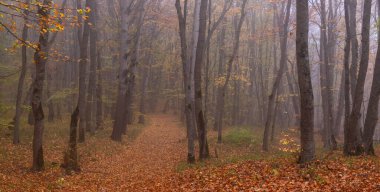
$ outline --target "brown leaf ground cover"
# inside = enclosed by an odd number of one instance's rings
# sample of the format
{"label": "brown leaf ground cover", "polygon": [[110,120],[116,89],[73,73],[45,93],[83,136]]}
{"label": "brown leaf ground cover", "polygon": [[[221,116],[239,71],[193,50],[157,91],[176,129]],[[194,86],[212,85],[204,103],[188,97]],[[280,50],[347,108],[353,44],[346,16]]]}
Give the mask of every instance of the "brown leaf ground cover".
{"label": "brown leaf ground cover", "polygon": [[[60,165],[65,144],[64,139],[58,137],[46,138],[45,149],[45,161],[46,167],[44,172],[38,173],[34,173],[29,171],[31,153],[30,142],[19,146],[13,146],[8,139],[3,138],[1,142],[3,145],[1,151],[2,157],[0,161],[0,191],[140,191],[146,189],[153,189],[156,185],[160,185],[160,179],[173,172],[177,164],[186,157],[186,145],[183,141],[185,137],[185,131],[181,130],[178,120],[170,116],[164,115],[156,115],[150,117],[150,122],[132,142],[132,138],[125,138],[126,141],[120,144],[109,140],[110,130],[106,130],[96,136],[90,137],[85,144],[80,144],[79,149],[81,167],[82,171],[79,174],[67,175],[61,170]],[[129,134],[135,135],[136,129],[129,128],[133,130]]]}
{"label": "brown leaf ground cover", "polygon": [[334,154],[334,156],[325,160],[320,160],[302,168],[295,164],[295,159],[289,158],[269,160],[251,160],[235,163],[231,163],[217,167],[207,167],[187,170],[170,178],[167,186],[174,191],[286,191],[340,191],[344,192],[349,191],[366,191],[371,192],[380,191],[380,168],[378,159],[362,157],[344,159],[338,154]]}
{"label": "brown leaf ground cover", "polygon": [[[256,131],[248,132],[243,129],[232,129],[225,131],[224,144],[215,144],[215,133],[210,131],[210,148],[212,158],[204,162],[198,162],[194,165],[187,165],[185,161],[187,151],[185,130],[181,125],[177,118],[169,115],[150,115],[148,125],[144,127],[135,125],[129,127],[129,132],[122,143],[117,143],[110,141],[109,137],[111,129],[107,128],[88,138],[86,143],[79,145],[80,162],[82,170],[79,174],[66,175],[60,167],[63,152],[66,146],[67,129],[60,125],[67,125],[67,121],[56,125],[47,125],[45,140],[45,153],[46,167],[44,172],[38,173],[30,172],[31,138],[27,137],[21,139],[26,142],[18,146],[10,145],[10,138],[2,134],[0,141],[0,191],[131,191],[297,191],[380,191],[380,162],[378,157],[343,157],[340,151],[330,153],[319,151],[318,160],[302,168],[296,164],[296,153],[285,147],[295,144],[288,134],[281,135],[280,142],[287,145],[275,145],[279,150],[274,150],[270,153],[263,153],[259,150],[260,138],[261,133]],[[112,127],[109,122],[106,127]]]}

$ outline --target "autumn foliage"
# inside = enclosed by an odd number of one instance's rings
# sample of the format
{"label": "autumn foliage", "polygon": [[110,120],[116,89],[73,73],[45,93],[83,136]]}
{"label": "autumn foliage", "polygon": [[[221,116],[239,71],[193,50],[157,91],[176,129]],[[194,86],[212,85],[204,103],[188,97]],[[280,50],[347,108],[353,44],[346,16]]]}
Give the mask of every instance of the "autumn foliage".
{"label": "autumn foliage", "polygon": [[[69,175],[60,167],[61,157],[66,145],[65,140],[48,130],[46,144],[47,152],[46,156],[47,162],[46,171],[39,173],[31,172],[29,158],[30,154],[29,143],[16,146],[11,144],[5,139],[1,138],[0,181],[0,191],[376,191],[380,190],[379,180],[380,176],[380,160],[376,157],[366,157],[362,156],[346,158],[339,152],[321,153],[316,161],[302,167],[294,163],[296,156],[292,146],[299,141],[290,139],[295,134],[291,131],[280,135],[282,141],[275,145],[278,151],[271,153],[264,153],[259,150],[260,146],[255,144],[255,138],[245,140],[251,144],[243,143],[233,144],[234,140],[228,137],[237,137],[232,133],[226,135],[226,143],[221,145],[214,144],[209,147],[218,149],[219,158],[215,158],[215,153],[210,160],[188,166],[184,161],[186,152],[185,131],[176,118],[168,115],[155,115],[149,117],[149,122],[147,126],[134,127],[129,130],[127,142],[119,143],[111,142],[108,137],[111,130],[107,128],[98,132],[96,136],[90,137],[87,143],[79,145],[80,160],[82,172]],[[217,133],[211,132],[210,140],[215,141]],[[55,130],[59,134],[63,129],[56,125]],[[237,128],[232,128],[228,131],[232,131]],[[244,132],[246,136],[250,132]]]}

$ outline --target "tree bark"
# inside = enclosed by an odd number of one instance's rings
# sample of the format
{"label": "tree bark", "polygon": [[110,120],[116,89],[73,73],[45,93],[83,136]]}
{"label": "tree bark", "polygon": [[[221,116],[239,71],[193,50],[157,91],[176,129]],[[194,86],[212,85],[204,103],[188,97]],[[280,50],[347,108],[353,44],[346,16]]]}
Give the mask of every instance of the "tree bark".
{"label": "tree bark", "polygon": [[[22,65],[18,83],[18,86],[16,100],[16,111],[14,119],[14,125],[13,140],[13,144],[19,144],[20,142],[20,120],[22,109],[21,110],[22,100],[22,96],[25,77],[27,69],[27,46],[23,44],[22,47]],[[27,41],[28,37],[28,19],[29,11],[26,9],[24,12],[24,24],[22,32],[22,39]],[[29,5],[30,4],[30,0],[26,0],[24,4]]]}
{"label": "tree bark", "polygon": [[372,0],[364,0],[364,9],[362,27],[362,49],[361,47],[362,52],[361,57],[358,78],[355,89],[355,96],[353,100],[353,105],[348,124],[345,128],[346,134],[344,145],[344,155],[357,155],[362,153],[363,151],[361,144],[361,131],[358,125],[361,114],[361,108],[363,100],[365,79],[368,67],[369,57],[369,42],[370,26],[371,12]]}
{"label": "tree bark", "polygon": [[96,129],[98,130],[103,128],[103,101],[102,99],[103,93],[102,82],[103,84],[102,77],[102,65],[101,54],[98,50],[97,61],[97,75],[96,94]]}
{"label": "tree bark", "polygon": [[[79,142],[83,142],[85,141],[86,119],[86,70],[88,62],[88,43],[90,34],[89,31],[89,26],[88,21],[83,21],[84,27],[83,26],[83,31],[79,28],[78,31],[79,35],[78,36],[80,39],[79,44],[80,42],[80,49],[79,70],[79,91],[78,98],[79,100],[78,104],[79,110],[79,116],[80,120],[79,123]],[[86,0],[86,7],[89,7],[91,3],[89,2],[92,0]],[[78,2],[78,8],[81,8],[79,0],[77,0]],[[88,13],[85,14],[88,16]],[[81,15],[78,16],[81,17]]]}
{"label": "tree bark", "polygon": [[349,10],[349,21],[351,45],[351,62],[350,75],[351,91],[352,89],[351,96],[353,100],[355,96],[355,94],[354,90],[356,90],[357,79],[358,67],[358,46],[359,48],[357,37],[356,25],[357,21],[356,16],[357,4],[357,0],[349,0],[348,4]]}
{"label": "tree bark", "polygon": [[36,68],[36,75],[33,83],[32,102],[32,108],[34,120],[34,125],[33,148],[33,170],[40,171],[44,169],[43,144],[44,118],[44,114],[42,106],[42,101],[43,87],[45,76],[45,67],[47,62],[48,54],[48,46],[49,34],[48,30],[49,26],[48,19],[49,19],[50,9],[52,2],[51,0],[44,0],[42,5],[39,5],[38,8],[40,33],[37,48],[34,55],[34,60]]}
{"label": "tree bark", "polygon": [[185,91],[185,107],[186,125],[187,129],[188,147],[188,155],[187,159],[188,163],[195,163],[194,140],[194,134],[195,130],[194,119],[193,120],[194,114],[192,101],[190,95],[193,90],[191,85],[189,81],[190,79],[190,63],[188,62],[187,55],[188,50],[187,49],[186,29],[187,15],[187,0],[185,0],[184,5],[184,9],[183,14],[181,6],[180,0],[176,0],[175,6],[176,6],[177,13],[179,24],[179,33],[181,44],[181,58],[183,70],[183,75]]}
{"label": "tree bark", "polygon": [[[145,0],[140,0],[137,6],[138,10],[138,14],[134,20],[136,20],[134,24],[136,27],[136,31],[132,40],[132,42],[130,54],[131,64],[130,68],[129,79],[127,95],[127,103],[128,101],[127,108],[127,123],[132,125],[133,121],[133,108],[134,104],[135,86],[135,82],[137,67],[139,63],[139,51],[141,36],[142,27],[144,22],[145,9],[144,8],[145,4]],[[125,135],[125,130],[123,132]]]}
{"label": "tree bark", "polygon": [[128,70],[129,72],[128,63],[128,44],[129,46],[128,39],[128,30],[129,26],[128,21],[128,7],[127,2],[122,2],[120,6],[121,27],[120,38],[120,68],[118,76],[119,80],[118,94],[117,98],[115,116],[115,120],[111,137],[112,140],[121,142],[123,130],[126,130],[127,123],[126,120],[126,109],[127,103],[126,99],[128,86]]}
{"label": "tree bark", "polygon": [[208,0],[201,0],[200,6],[199,19],[199,28],[198,37],[195,60],[194,75],[194,80],[195,102],[195,115],[197,126],[198,133],[199,151],[199,155],[200,161],[209,157],[209,153],[207,139],[207,130],[205,126],[205,122],[203,110],[202,99],[202,77],[201,79],[202,71],[202,67],[204,59],[204,55],[206,39],[206,28]]}
{"label": "tree bark", "polygon": [[300,92],[301,106],[301,117],[300,121],[301,127],[300,126],[301,134],[301,152],[297,163],[306,163],[314,159],[315,155],[315,149],[313,128],[314,120],[314,109],[313,105],[314,99],[311,78],[309,62],[308,40],[309,24],[309,15],[308,0],[298,0],[296,3],[296,18],[297,22],[296,35],[296,51],[297,65],[299,85]]}
{"label": "tree bark", "polygon": [[351,35],[350,24],[349,5],[349,1],[351,0],[345,0],[344,3],[345,18],[346,34],[345,40],[344,55],[344,102],[345,111],[344,126],[344,138],[347,138],[349,133],[346,129],[347,126],[348,128],[348,121],[350,113],[350,78],[349,61],[351,42]]}
{"label": "tree bark", "polygon": [[338,138],[341,131],[341,126],[342,118],[344,114],[344,106],[345,98],[344,100],[345,94],[345,90],[344,92],[345,86],[345,72],[343,69],[341,76],[339,92],[338,99],[338,104],[336,112],[335,120],[334,121],[334,127],[333,134]]}
{"label": "tree bark", "polygon": [[194,125],[194,131],[193,135],[196,137],[198,136],[197,133],[197,125],[198,127],[196,114],[195,97],[195,66],[197,50],[198,40],[199,36],[199,32],[200,18],[199,19],[200,14],[200,10],[201,0],[194,0],[194,10],[193,17],[192,32],[190,48],[190,52],[189,61],[190,63],[188,68],[189,72],[189,80],[188,80],[191,87],[190,97],[193,109],[193,113]]}
{"label": "tree bark", "polygon": [[77,146],[77,129],[79,113],[79,110],[78,105],[75,110],[73,112],[71,116],[70,128],[69,143],[69,148],[67,152],[65,152],[64,157],[64,161],[62,165],[62,166],[66,171],[67,174],[71,174],[72,171],[78,172],[80,171],[80,167],[78,163]]}
{"label": "tree bark", "polygon": [[[139,110],[141,114],[140,114],[138,123],[143,124],[145,124],[145,115],[146,111],[145,108],[145,104],[146,90],[149,78],[149,72],[147,67],[145,65],[142,70],[143,70],[143,76],[141,86],[141,92],[140,103]],[[149,59],[150,61],[150,58]]]}
{"label": "tree bark", "polygon": [[91,25],[89,28],[89,33],[90,33],[89,37],[90,47],[90,62],[89,81],[87,90],[86,113],[86,127],[87,131],[90,131],[93,135],[95,132],[95,127],[93,119],[94,114],[95,102],[96,81],[97,81],[96,75],[97,61],[97,57],[98,53],[97,48],[97,40],[98,36],[97,27],[97,1],[95,0],[91,0],[89,6],[91,10],[90,14],[89,23],[90,21]]}
{"label": "tree bark", "polygon": [[262,149],[265,151],[269,150],[269,136],[271,122],[273,119],[273,110],[276,96],[285,68],[287,64],[287,45],[288,29],[290,13],[291,5],[291,0],[288,0],[286,10],[286,14],[285,19],[283,22],[282,30],[280,32],[280,36],[281,40],[280,41],[281,51],[280,64],[280,68],[277,75],[270,94],[269,97],[268,101],[267,114],[264,132]]}
{"label": "tree bark", "polygon": [[[298,95],[299,95],[298,92],[294,86],[297,82],[292,78],[288,65],[286,65],[286,75],[288,87],[292,100],[295,120],[295,124],[299,124],[298,123],[300,112],[299,100]],[[290,65],[294,65],[293,64],[289,62]]]}
{"label": "tree bark", "polygon": [[[336,149],[337,147],[335,138],[339,135],[335,134],[337,133],[337,129],[339,129],[334,123],[335,118],[338,113],[334,113],[334,109],[338,107],[338,105],[334,105],[334,103],[338,103],[333,101],[334,95],[334,76],[337,77],[336,73],[334,72],[336,64],[336,60],[337,36],[336,32],[337,20],[337,13],[336,4],[333,4],[333,0],[329,0],[328,18],[327,27],[328,27],[327,34],[328,39],[327,40],[327,47],[329,63],[327,66],[327,76],[328,76],[327,80],[328,96],[331,106],[329,106],[333,109],[330,109],[332,114],[331,117],[332,117],[331,122],[331,133],[332,149]],[[343,99],[342,99],[337,102],[342,101],[343,101]],[[338,81],[337,78],[336,81]],[[335,116],[333,115],[336,114]]]}
{"label": "tree bark", "polygon": [[[376,125],[378,121],[378,114],[379,116],[378,110],[380,95],[380,40],[380,34],[379,30],[380,28],[379,27],[377,28],[378,32],[378,48],[376,57],[373,77],[370,96],[369,100],[364,127],[363,140],[364,152],[369,155],[375,155],[375,152],[373,144],[373,139],[376,126]],[[377,1],[378,7],[380,10],[380,0]],[[379,19],[380,11],[379,13],[378,17]]]}
{"label": "tree bark", "polygon": [[[222,126],[223,122],[224,104],[224,97],[226,90],[224,90],[224,86],[222,85],[217,85],[216,105],[215,108],[215,115],[214,130],[218,130],[218,143],[222,143]],[[219,55],[218,74],[218,78],[222,78],[223,76],[223,70],[225,62],[225,50],[224,52],[225,46],[225,42],[226,28],[224,24],[220,32],[218,33],[219,49]]]}
{"label": "tree bark", "polygon": [[[231,8],[232,4],[232,0],[225,0],[222,12],[216,22],[212,25],[211,22],[212,13],[211,9],[212,5],[212,1],[210,0],[209,0],[208,15],[208,33],[207,38],[206,49],[207,55],[206,70],[205,75],[206,73],[205,82],[205,112],[206,126],[207,128],[208,112],[208,107],[209,89],[208,91],[209,85],[209,78],[210,58],[210,44],[213,34],[217,28],[223,21],[227,12]],[[217,129],[215,123],[220,123],[220,121],[216,122],[215,120],[214,125],[214,129],[218,131],[218,127]],[[217,110],[214,116],[218,116],[220,114]]]}
{"label": "tree bark", "polygon": [[320,78],[321,84],[323,116],[323,136],[324,148],[329,149],[334,149],[336,148],[334,136],[332,132],[333,119],[332,108],[332,95],[331,91],[332,87],[332,76],[330,70],[334,70],[330,67],[330,57],[331,55],[327,37],[326,10],[326,5],[325,0],[321,0],[321,49],[320,53],[321,57],[320,70],[321,76]]}

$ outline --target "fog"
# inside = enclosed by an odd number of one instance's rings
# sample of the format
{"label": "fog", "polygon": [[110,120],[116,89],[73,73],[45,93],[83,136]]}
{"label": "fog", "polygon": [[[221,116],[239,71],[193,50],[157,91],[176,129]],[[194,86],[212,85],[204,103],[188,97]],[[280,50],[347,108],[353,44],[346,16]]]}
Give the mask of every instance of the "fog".
{"label": "fog", "polygon": [[[328,181],[324,164],[338,164],[342,166],[349,156],[363,156],[353,167],[341,167],[346,171],[368,162],[370,178],[378,176],[378,158],[365,157],[379,152],[380,130],[378,107],[380,94],[379,8],[380,1],[362,0],[158,0],[0,0],[0,179],[0,191],[235,191],[255,191],[340,190],[347,191],[365,189],[373,191],[379,188],[375,184],[341,185],[338,180]],[[281,176],[284,170],[301,184],[292,185]],[[261,175],[267,176],[270,187],[259,182]],[[302,173],[314,165],[318,173]],[[225,174],[227,169],[234,169],[231,177]],[[349,178],[355,174],[345,172]],[[248,169],[251,173],[239,172]]]}

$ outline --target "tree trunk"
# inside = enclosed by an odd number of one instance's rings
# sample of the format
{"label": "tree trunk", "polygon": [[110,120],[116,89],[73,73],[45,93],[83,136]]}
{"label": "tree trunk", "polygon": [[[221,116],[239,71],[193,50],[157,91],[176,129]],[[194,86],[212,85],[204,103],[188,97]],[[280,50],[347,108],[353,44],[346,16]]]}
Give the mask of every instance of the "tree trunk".
{"label": "tree trunk", "polygon": [[[263,48],[262,43],[260,43],[258,53],[259,61],[258,69],[258,73],[260,74],[256,75],[259,77],[260,81],[260,86],[258,90],[259,90],[260,94],[258,97],[262,101],[258,103],[260,103],[261,114],[261,121],[260,126],[264,126],[265,118],[267,112],[265,107],[267,102],[266,100],[267,96],[267,88],[265,85],[264,75],[262,53],[263,53]],[[261,20],[260,22],[262,22]]]}
{"label": "tree trunk", "polygon": [[[211,10],[212,2],[213,1],[209,0],[208,15],[209,22],[208,31],[207,41],[206,45],[207,50],[206,75],[205,82],[206,80],[205,91],[206,89],[205,96],[205,110],[206,128],[207,126],[207,112],[208,106],[207,104],[209,95],[208,91],[209,83],[209,67],[210,63],[209,59],[210,49],[210,44],[212,37],[213,34],[217,28],[220,24],[221,23],[225,21],[225,16],[229,9],[231,8],[232,4],[232,0],[225,0],[222,12],[219,17],[213,25],[211,25]],[[222,123],[222,119],[221,114],[223,117],[221,106],[218,106],[218,104],[221,104],[220,96],[221,98],[220,86],[218,86],[217,93],[217,102],[215,114],[214,130],[218,130],[221,129]],[[221,37],[219,32],[218,37],[218,41],[220,41],[221,45],[220,47],[219,45],[219,54],[223,54],[219,56],[219,66],[218,75],[220,78],[223,72],[223,67],[224,63],[223,61],[225,57],[223,48],[224,46],[225,31],[225,27],[224,25],[221,33],[224,33]],[[224,39],[219,39],[222,38]]]}
{"label": "tree trunk", "polygon": [[97,61],[97,75],[96,94],[96,129],[98,130],[103,128],[103,102],[102,98],[103,94],[102,81],[102,65],[101,54],[98,50]]}
{"label": "tree trunk", "polygon": [[365,79],[368,67],[369,57],[369,40],[370,26],[371,12],[372,0],[364,0],[364,9],[362,27],[362,49],[361,47],[362,52],[361,57],[358,78],[355,89],[355,96],[353,100],[353,105],[352,109],[346,129],[346,135],[344,145],[344,155],[357,155],[362,153],[361,138],[361,131],[358,125],[361,114],[361,108],[363,100]]}
{"label": "tree trunk", "polygon": [[280,38],[281,38],[280,42],[281,48],[280,67],[271,91],[268,101],[267,114],[264,132],[262,149],[265,151],[269,150],[269,136],[271,122],[273,119],[273,110],[276,96],[283,74],[285,70],[285,66],[287,65],[287,47],[288,27],[290,14],[291,2],[292,1],[288,0],[286,10],[286,14],[285,19],[283,22],[282,30],[280,32]]}
{"label": "tree trunk", "polygon": [[308,40],[309,24],[309,15],[308,0],[298,0],[296,3],[296,20],[297,24],[296,33],[296,52],[298,75],[300,93],[301,105],[301,117],[300,121],[301,139],[301,152],[298,161],[300,163],[305,163],[311,161],[315,156],[315,149],[313,128],[314,120],[314,99],[311,78],[309,62]]}
{"label": "tree trunk", "polygon": [[185,0],[184,5],[184,9],[183,14],[181,8],[180,0],[176,0],[175,6],[176,6],[177,13],[179,24],[179,32],[181,44],[181,58],[183,70],[183,75],[185,91],[185,107],[186,125],[187,129],[188,147],[188,155],[187,159],[188,163],[195,163],[194,140],[194,134],[195,130],[194,119],[193,120],[194,115],[193,106],[191,98],[191,93],[193,90],[191,85],[189,81],[191,73],[190,72],[190,63],[188,62],[187,55],[186,31],[187,13],[187,0]]}
{"label": "tree trunk", "polygon": [[[139,52],[141,36],[142,26],[144,22],[144,18],[145,10],[144,8],[145,4],[145,0],[141,0],[137,6],[138,6],[138,14],[136,17],[136,22],[134,25],[136,26],[136,30],[135,35],[132,41],[132,48],[130,52],[131,56],[131,64],[129,76],[129,79],[127,95],[127,123],[132,125],[133,121],[133,108],[134,104],[135,86],[135,82],[137,67],[139,63]],[[125,135],[125,130],[123,132]]]}
{"label": "tree trunk", "polygon": [[323,116],[323,125],[324,125],[323,129],[324,135],[323,133],[324,148],[329,149],[335,149],[334,143],[336,143],[332,132],[333,119],[332,108],[332,95],[331,91],[332,87],[332,76],[330,70],[334,70],[330,67],[330,60],[329,56],[331,51],[328,44],[327,37],[326,11],[326,7],[325,0],[321,0],[321,49],[320,53],[321,57],[320,70],[321,76],[320,81],[321,79],[321,84]]}
{"label": "tree trunk", "polygon": [[[250,91],[249,91],[251,98],[251,102],[249,106],[249,117],[251,120],[250,122],[252,126],[256,124],[254,123],[257,122],[261,121],[261,117],[260,117],[259,113],[255,114],[255,112],[254,103],[255,103],[253,95],[256,94],[257,104],[257,106],[261,105],[260,104],[260,100],[258,88],[258,84],[255,78],[256,78],[256,40],[252,37],[255,37],[256,29],[256,23],[255,18],[256,20],[256,15],[255,13],[251,16],[251,20],[250,27],[251,25],[251,30],[250,34],[251,38],[249,41],[250,57],[249,63],[250,61]],[[256,107],[257,111],[258,111],[262,108],[261,107]],[[257,116],[258,118],[256,119],[253,117]]]}
{"label": "tree trunk", "polygon": [[38,46],[35,52],[34,56],[34,60],[36,68],[36,74],[33,85],[32,100],[32,108],[34,120],[34,125],[33,148],[33,170],[37,171],[41,171],[44,167],[43,146],[44,116],[42,105],[42,100],[43,88],[45,76],[45,68],[47,61],[48,55],[48,47],[49,33],[48,31],[49,25],[48,21],[50,12],[51,0],[44,0],[42,5],[38,5],[39,22],[40,32]]}
{"label": "tree trunk", "polygon": [[128,21],[128,6],[127,2],[122,2],[120,6],[121,27],[120,38],[120,68],[118,77],[119,81],[118,93],[116,105],[115,120],[111,137],[112,140],[121,142],[123,130],[126,130],[127,123],[126,120],[126,109],[127,103],[126,99],[128,86],[128,56],[128,30],[129,26]]}
{"label": "tree trunk", "polygon": [[[239,125],[240,121],[240,113],[239,115],[240,109],[240,100],[239,102],[240,94],[240,85],[238,80],[234,80],[233,83],[233,90],[234,88],[233,95],[233,101],[232,112],[232,116],[231,125],[235,126],[238,125]],[[239,68],[238,61],[235,66],[235,67],[234,71],[237,72],[239,71]]]}
{"label": "tree trunk", "polygon": [[[328,27],[327,34],[328,37],[327,42],[327,47],[328,59],[329,63],[327,66],[327,78],[328,98],[330,102],[331,106],[330,105],[330,110],[332,114],[331,117],[331,135],[332,149],[336,149],[337,148],[335,138],[338,136],[335,134],[337,131],[338,127],[334,126],[334,114],[338,115],[339,114],[333,112],[334,107],[334,103],[338,103],[333,101],[334,95],[334,76],[337,77],[336,73],[334,72],[336,64],[336,59],[337,37],[336,31],[337,21],[337,15],[335,10],[336,10],[336,4],[334,4],[335,6],[333,6],[332,0],[329,0],[328,18],[327,27]],[[335,107],[339,107],[336,104]]]}
{"label": "tree trunk", "polygon": [[[295,124],[298,124],[299,120],[300,110],[299,102],[298,93],[294,85],[296,85],[296,83],[293,79],[291,75],[290,71],[288,67],[288,65],[286,65],[286,75],[288,87],[292,100],[295,120]],[[291,65],[293,64],[291,63],[290,63]],[[293,70],[292,72],[294,73]]]}
{"label": "tree trunk", "polygon": [[349,1],[351,0],[345,0],[344,3],[345,17],[346,35],[345,39],[344,56],[344,79],[345,77],[344,86],[344,101],[345,99],[344,105],[345,109],[344,128],[344,138],[347,138],[349,133],[346,129],[347,126],[348,128],[348,121],[350,113],[350,78],[349,61],[351,42],[351,35],[350,24],[349,5]]}
{"label": "tree trunk", "polygon": [[[228,61],[227,62],[227,73],[222,87],[218,88],[217,105],[218,109],[217,110],[218,115],[218,119],[215,120],[219,123],[216,123],[216,124],[218,132],[218,143],[221,143],[222,137],[222,125],[224,109],[224,101],[229,81],[230,81],[232,69],[232,65],[237,56],[239,50],[241,29],[244,22],[245,17],[246,13],[245,12],[245,8],[247,1],[248,0],[244,0],[241,9],[241,14],[240,19],[238,23],[238,25],[235,29],[235,33],[233,51],[232,55]],[[220,41],[221,41],[219,70],[219,74],[221,74],[224,61],[223,62],[225,55],[224,50],[222,50],[224,46],[225,32],[226,31],[225,27],[223,27]]]}
{"label": "tree trunk", "polygon": [[75,110],[73,112],[71,116],[70,128],[69,143],[69,147],[68,151],[64,153],[64,161],[62,165],[62,166],[66,171],[67,174],[71,174],[72,171],[78,172],[80,171],[80,167],[78,163],[77,146],[77,128],[78,122],[79,110],[78,105]]}
{"label": "tree trunk", "polygon": [[[363,140],[364,152],[369,155],[375,155],[375,152],[373,144],[373,139],[376,126],[376,125],[378,121],[378,114],[379,116],[378,110],[380,95],[380,40],[379,42],[380,38],[379,26],[378,28],[378,48],[376,57],[373,77],[371,90],[366,116],[364,127]],[[380,0],[377,1],[378,7],[380,10]],[[380,18],[380,11],[378,14],[378,18]]]}
{"label": "tree trunk", "polygon": [[[19,144],[20,142],[20,120],[22,109],[21,110],[23,88],[24,84],[25,77],[27,69],[27,47],[26,45],[22,45],[22,65],[18,83],[17,95],[16,100],[16,113],[14,119],[14,125],[13,140],[13,144]],[[24,14],[24,24],[22,34],[22,39],[27,41],[28,37],[28,26],[27,28],[28,23],[28,19],[29,11],[25,9]],[[30,1],[31,0],[26,0],[24,4],[29,5]]]}
{"label": "tree trunk", "polygon": [[[31,106],[32,99],[33,89],[34,85],[33,85],[35,77],[35,70],[32,74],[31,80],[32,78],[33,82],[31,84],[29,89],[30,93],[31,93],[29,98],[26,98],[29,100],[27,101],[30,106]],[[28,113],[28,124],[32,126],[33,124],[34,126],[34,119],[33,112],[31,109]]]}
{"label": "tree trunk", "polygon": [[51,86],[52,78],[51,73],[53,73],[53,71],[48,71],[50,72],[46,74],[46,95],[48,99],[47,103],[48,109],[48,122],[52,122],[54,119],[55,118],[54,107],[51,97]]}
{"label": "tree trunk", "polygon": [[[224,86],[220,84],[220,86],[218,83],[217,88],[216,102],[215,111],[215,115],[214,130],[218,130],[218,143],[222,143],[222,128],[223,122],[224,102],[224,97],[225,93]],[[218,32],[219,50],[219,58],[218,73],[218,77],[220,80],[223,76],[223,70],[225,62],[225,50],[224,52],[225,46],[225,42],[226,28],[224,24],[223,27],[219,33]]]}
{"label": "tree trunk", "polygon": [[358,65],[358,47],[359,47],[357,38],[356,23],[357,22],[356,18],[357,4],[357,0],[349,0],[348,4],[349,8],[349,21],[351,45],[352,54],[351,55],[351,62],[352,62],[350,70],[350,75],[351,91],[352,89],[351,95],[352,99],[354,99],[357,81]]}
{"label": "tree trunk", "polygon": [[339,92],[338,101],[338,105],[336,110],[336,114],[334,122],[334,127],[333,134],[338,138],[341,130],[341,124],[344,111],[344,104],[345,98],[344,100],[345,95],[344,88],[345,90],[344,84],[345,86],[345,71],[342,71],[342,75],[341,76]]}
{"label": "tree trunk", "polygon": [[[79,70],[79,92],[78,96],[79,102],[78,101],[79,111],[79,119],[80,117],[79,126],[79,142],[83,142],[85,141],[86,119],[86,70],[88,62],[88,43],[90,34],[89,31],[89,26],[88,21],[83,21],[83,25],[84,23],[83,34],[81,29],[78,29],[78,30],[80,41],[79,40],[80,45],[80,49]],[[89,7],[91,5],[90,0],[86,0],[86,7]],[[78,9],[80,9],[81,8],[79,0],[77,0],[78,2]],[[80,14],[78,17],[82,17]],[[86,13],[87,15],[88,17],[88,13]]]}
{"label": "tree trunk", "polygon": [[[207,42],[206,47],[206,57],[205,76],[204,78],[205,82],[205,89],[204,106],[204,110],[205,126],[207,129],[208,125],[208,112],[209,96],[210,74],[210,46],[209,42]],[[207,32],[207,39],[209,38],[211,31],[211,22],[212,12],[211,8],[212,4],[212,0],[208,0],[208,12],[207,17],[208,21]]]}
{"label": "tree trunk", "polygon": [[141,93],[140,102],[140,106],[139,110],[141,114],[140,114],[138,123],[143,124],[145,124],[145,115],[146,111],[145,108],[145,104],[146,90],[149,78],[149,72],[147,67],[145,65],[143,68],[143,76],[141,86]]}
{"label": "tree trunk", "polygon": [[278,98],[279,92],[276,97],[275,108],[274,106],[273,117],[272,123],[271,134],[271,142],[274,142],[275,135],[276,119],[278,115],[278,107],[279,103]]}
{"label": "tree trunk", "polygon": [[209,153],[207,139],[207,131],[205,125],[204,112],[203,114],[202,95],[202,67],[204,59],[204,55],[206,39],[206,28],[208,0],[201,0],[200,6],[199,19],[199,32],[197,44],[196,49],[195,63],[194,72],[194,80],[195,102],[195,115],[197,126],[198,133],[199,151],[199,157],[201,160],[205,159],[209,157]]}
{"label": "tree trunk", "polygon": [[96,16],[97,8],[97,2],[96,0],[92,0],[89,5],[91,10],[89,20],[92,25],[89,28],[90,35],[89,39],[90,43],[90,62],[89,81],[87,90],[86,113],[86,127],[87,131],[90,131],[93,135],[95,131],[95,127],[94,123],[93,118],[95,103],[95,97],[96,83],[97,79],[96,77],[97,57],[98,53],[97,48],[97,35],[98,37],[97,30],[97,14]]}
{"label": "tree trunk", "polygon": [[197,125],[198,127],[196,114],[195,97],[195,68],[195,63],[197,51],[198,39],[199,35],[200,15],[200,10],[201,0],[194,0],[194,6],[193,21],[192,32],[190,48],[190,52],[189,63],[190,61],[189,68],[189,76],[189,80],[188,80],[191,87],[190,97],[193,109],[193,113],[194,127],[193,132],[194,137],[197,137]]}
{"label": "tree trunk", "polygon": [[[141,88],[140,92],[141,92],[140,100],[140,104],[139,108],[140,114],[138,121],[138,123],[143,124],[145,123],[145,119],[146,109],[145,105],[146,101],[147,90],[150,77],[151,70],[150,70],[153,60],[153,56],[151,55],[149,55],[146,59],[147,64],[143,66],[142,67],[142,79]],[[151,28],[151,35],[152,39],[149,42],[149,49],[152,49],[153,43],[154,34],[158,33],[157,32],[155,27],[154,26],[152,30]]]}

